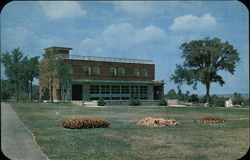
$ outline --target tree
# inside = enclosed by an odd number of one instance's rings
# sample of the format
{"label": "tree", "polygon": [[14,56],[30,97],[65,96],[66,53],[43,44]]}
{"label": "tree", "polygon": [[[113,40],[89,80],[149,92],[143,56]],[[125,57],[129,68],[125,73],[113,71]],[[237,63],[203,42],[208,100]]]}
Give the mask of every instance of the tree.
{"label": "tree", "polygon": [[13,91],[15,91],[15,87],[13,87],[13,86],[10,82],[9,80],[2,80],[1,78],[1,100],[7,100],[9,99],[13,96],[15,92]]}
{"label": "tree", "polygon": [[188,101],[191,102],[199,102],[199,99],[197,94],[192,94],[189,99]]}
{"label": "tree", "polygon": [[18,102],[19,100],[19,91],[21,82],[23,78],[22,66],[23,62],[24,59],[28,57],[23,55],[25,54],[18,48],[16,48],[10,53],[7,52],[2,54],[2,61],[4,65],[5,69],[5,73],[8,78],[9,78],[10,82],[14,84],[16,87],[16,96]]}
{"label": "tree", "polygon": [[174,89],[173,89],[169,90],[169,91],[166,96],[168,99],[176,99],[177,95]]}
{"label": "tree", "polygon": [[71,74],[69,74],[68,70],[68,66],[63,63],[64,61],[60,56],[51,51],[46,51],[46,52],[43,56],[43,60],[40,61],[39,66],[39,74],[40,82],[42,86],[46,86],[49,88],[50,94],[50,99],[53,104],[54,99],[53,98],[53,91],[57,84],[59,84],[59,89],[60,93],[59,93],[61,96],[62,84],[65,83],[70,78]]}
{"label": "tree", "polygon": [[245,101],[244,100],[241,94],[235,93],[234,92],[233,99],[232,100],[234,105],[243,105],[241,104]]}
{"label": "tree", "polygon": [[[39,70],[38,68],[39,60],[38,62],[39,56],[34,56],[36,57],[31,57],[30,59],[26,58],[24,58],[23,63],[23,69],[22,67],[23,75],[23,79],[25,86],[28,97],[31,102],[32,100],[32,90],[34,89],[32,89],[34,78],[37,78],[39,74]],[[30,99],[29,97],[30,94]]]}
{"label": "tree", "polygon": [[181,57],[185,59],[183,65],[176,65],[175,73],[171,75],[170,79],[180,86],[184,83],[185,81],[187,85],[193,85],[193,89],[197,89],[197,83],[200,82],[206,86],[206,103],[209,103],[209,97],[210,87],[211,83],[219,83],[222,87],[225,82],[222,77],[222,76],[218,74],[218,71],[227,71],[232,74],[234,74],[236,66],[240,60],[238,51],[228,42],[223,42],[218,38],[211,39],[207,38],[201,40],[195,40],[188,43],[183,43],[180,48],[182,51],[182,55]]}

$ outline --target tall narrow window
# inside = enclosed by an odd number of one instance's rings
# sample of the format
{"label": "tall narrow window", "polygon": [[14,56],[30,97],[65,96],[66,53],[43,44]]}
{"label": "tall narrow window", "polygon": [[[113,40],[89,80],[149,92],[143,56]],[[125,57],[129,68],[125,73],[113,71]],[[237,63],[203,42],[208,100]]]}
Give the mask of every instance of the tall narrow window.
{"label": "tall narrow window", "polygon": [[69,74],[73,74],[73,70],[72,65],[68,64],[66,65],[67,69],[67,73]]}
{"label": "tall narrow window", "polygon": [[137,86],[131,86],[131,98],[136,98],[136,99],[140,97],[138,97],[139,91],[139,87]]}
{"label": "tall narrow window", "polygon": [[111,69],[110,67],[110,73],[112,76],[116,76],[117,74],[117,72],[116,68],[112,67]]}
{"label": "tall narrow window", "polygon": [[99,94],[100,88],[98,85],[91,85],[90,88],[90,94]]}
{"label": "tall narrow window", "polygon": [[129,86],[121,86],[121,93],[124,94],[129,94]]}
{"label": "tall narrow window", "polygon": [[100,67],[93,67],[93,75],[100,75]]}
{"label": "tall narrow window", "polygon": [[142,69],[142,75],[143,77],[147,77],[148,76],[147,71],[147,69]]}
{"label": "tall narrow window", "polygon": [[119,68],[118,71],[118,75],[120,76],[124,76],[125,75],[124,68]]}
{"label": "tall narrow window", "polygon": [[134,69],[134,76],[140,76],[140,74],[139,69]]}
{"label": "tall narrow window", "polygon": [[91,68],[88,66],[84,66],[84,75],[91,75]]}
{"label": "tall narrow window", "polygon": [[103,85],[105,86],[101,86],[101,94],[109,94],[110,92],[110,86],[108,85]]}
{"label": "tall narrow window", "polygon": [[140,99],[147,99],[147,86],[140,86]]}
{"label": "tall narrow window", "polygon": [[120,86],[111,86],[111,93],[114,94],[119,94],[120,92]]}

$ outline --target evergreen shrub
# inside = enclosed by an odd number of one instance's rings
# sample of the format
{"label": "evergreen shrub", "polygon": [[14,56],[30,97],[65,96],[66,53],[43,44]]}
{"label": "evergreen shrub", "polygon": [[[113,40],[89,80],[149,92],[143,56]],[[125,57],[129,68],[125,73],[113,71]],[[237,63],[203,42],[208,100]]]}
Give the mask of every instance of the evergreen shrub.
{"label": "evergreen shrub", "polygon": [[137,106],[141,105],[141,103],[139,99],[136,99],[132,98],[130,104],[132,106]]}
{"label": "evergreen shrub", "polygon": [[163,106],[167,106],[167,101],[165,99],[161,99],[161,101],[160,99],[158,105]]}
{"label": "evergreen shrub", "polygon": [[106,105],[106,103],[103,98],[100,98],[98,101],[98,106],[102,106]]}

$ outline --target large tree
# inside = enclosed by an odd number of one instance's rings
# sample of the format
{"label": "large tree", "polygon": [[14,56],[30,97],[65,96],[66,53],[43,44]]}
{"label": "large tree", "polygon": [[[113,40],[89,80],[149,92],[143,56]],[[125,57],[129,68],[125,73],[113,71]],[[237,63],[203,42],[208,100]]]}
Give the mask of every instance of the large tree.
{"label": "large tree", "polygon": [[207,38],[201,40],[194,40],[188,43],[183,43],[180,48],[182,51],[182,58],[184,58],[184,63],[181,65],[176,65],[175,73],[171,75],[170,79],[176,83],[180,87],[185,81],[189,85],[193,85],[193,88],[196,89],[197,83],[200,82],[206,86],[206,103],[209,103],[209,97],[210,87],[211,83],[219,83],[222,87],[225,82],[222,77],[218,72],[221,71],[227,71],[232,74],[234,74],[236,67],[240,60],[238,51],[228,42],[223,42],[218,38],[211,39]]}
{"label": "large tree", "polygon": [[27,58],[22,51],[18,48],[16,48],[10,53],[3,53],[2,56],[2,61],[4,65],[5,69],[5,73],[8,78],[9,78],[10,82],[14,84],[16,87],[16,96],[18,102],[19,100],[19,94],[20,86],[23,78],[23,74],[22,67],[23,61],[26,57]]}
{"label": "large tree", "polygon": [[17,49],[15,49],[10,53],[3,53],[2,56],[2,61],[5,67],[5,73],[6,75],[9,79],[11,83],[15,84],[16,88],[16,97],[18,102],[19,100],[19,92],[22,88],[26,91],[27,95],[27,99],[33,100],[32,99],[32,85],[34,78],[38,77],[38,61],[39,57],[38,56],[32,57],[30,59],[26,56],[24,54],[18,47]]}
{"label": "large tree", "polygon": [[[22,68],[23,75],[23,79],[25,86],[25,87],[28,97],[29,100],[32,101],[32,97],[33,83],[34,79],[38,77],[39,73],[38,65],[39,63],[39,56],[34,56],[36,57],[31,57],[30,59],[26,58],[24,58]],[[30,98],[29,96],[30,94]]]}
{"label": "large tree", "polygon": [[53,98],[53,91],[57,84],[59,84],[59,88],[60,94],[61,97],[62,84],[65,83],[66,83],[66,81],[70,79],[70,74],[69,74],[67,65],[63,63],[64,61],[60,56],[51,51],[47,51],[43,56],[43,58],[40,62],[39,67],[39,76],[41,85],[44,86],[48,87],[50,92],[50,99],[53,104],[54,99]]}

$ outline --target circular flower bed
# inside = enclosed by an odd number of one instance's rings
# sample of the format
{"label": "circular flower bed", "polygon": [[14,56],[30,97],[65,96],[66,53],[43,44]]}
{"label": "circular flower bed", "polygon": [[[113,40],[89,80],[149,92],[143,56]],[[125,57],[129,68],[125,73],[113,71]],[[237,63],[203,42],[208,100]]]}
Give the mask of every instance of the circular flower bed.
{"label": "circular flower bed", "polygon": [[107,120],[103,120],[98,118],[80,117],[76,118],[72,118],[66,119],[61,122],[61,124],[64,128],[75,129],[79,129],[96,128],[106,128],[110,126],[110,124]]}
{"label": "circular flower bed", "polygon": [[163,118],[157,118],[147,117],[143,119],[142,119],[136,123],[138,124],[136,125],[142,126],[157,127],[172,126],[176,126],[180,125],[180,123],[173,119],[167,120]]}
{"label": "circular flower bed", "polygon": [[204,118],[203,118],[199,120],[196,120],[193,122],[198,123],[211,123],[209,124],[218,123],[224,123],[226,120],[222,118],[214,117],[206,117]]}

